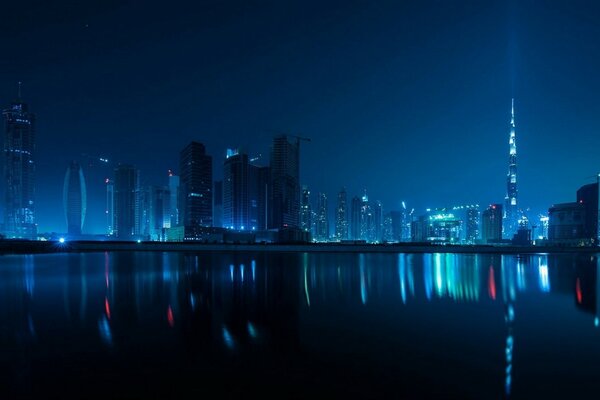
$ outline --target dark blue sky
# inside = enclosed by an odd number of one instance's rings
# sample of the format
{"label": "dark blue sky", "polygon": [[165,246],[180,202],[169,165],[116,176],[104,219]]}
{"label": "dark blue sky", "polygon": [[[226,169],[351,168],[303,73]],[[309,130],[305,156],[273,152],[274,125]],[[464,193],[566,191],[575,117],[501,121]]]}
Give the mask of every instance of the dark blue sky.
{"label": "dark blue sky", "polygon": [[37,115],[37,158],[38,162],[37,215],[40,231],[66,230],[61,203],[63,174],[71,158],[83,162],[90,199],[85,231],[100,232],[104,227],[104,177],[112,175],[112,167],[88,166],[81,153],[106,157],[115,162],[135,163],[141,169],[143,184],[165,184],[167,168],[177,168],[179,151],[191,140],[202,141],[214,157],[215,179],[222,175],[222,160],[227,147],[242,147],[252,154],[262,153],[268,160],[268,149],[275,130],[310,136],[313,142],[302,146],[301,180],[315,192],[326,191],[333,210],[337,189],[346,185],[349,195],[360,194],[366,187],[372,199],[381,199],[386,210],[397,209],[402,199],[417,209],[468,203],[503,202],[507,169],[510,98],[516,97],[516,114],[520,204],[539,213],[554,203],[574,200],[576,189],[599,171],[600,89],[600,7],[594,2],[451,2],[352,2],[150,2],[90,1],[48,5],[24,1],[4,5],[0,21],[0,98],[7,105],[15,96],[17,81],[23,81],[23,96]]}

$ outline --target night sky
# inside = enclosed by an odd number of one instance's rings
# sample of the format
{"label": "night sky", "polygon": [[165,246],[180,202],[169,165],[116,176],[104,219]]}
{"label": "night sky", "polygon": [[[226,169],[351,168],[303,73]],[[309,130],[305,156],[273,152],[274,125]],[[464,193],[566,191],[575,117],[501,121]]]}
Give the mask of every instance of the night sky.
{"label": "night sky", "polygon": [[[37,219],[40,232],[67,230],[62,210],[62,182],[70,159],[81,161],[88,186],[88,212],[84,232],[104,232],[104,181],[118,162],[136,164],[141,170],[142,184],[166,184],[168,168],[178,169],[179,152],[191,139],[203,142],[214,159],[215,179],[222,177],[222,161],[227,147],[241,147],[251,155],[262,154],[266,165],[272,137],[281,131],[313,138],[301,147],[301,181],[314,192],[327,192],[332,214],[339,188],[345,186],[350,197],[367,189],[371,199],[381,199],[385,210],[398,209],[402,199],[419,213],[426,208],[472,203],[504,202],[506,181],[511,97],[515,96],[520,207],[531,207],[534,216],[554,203],[574,201],[576,189],[600,171],[600,100],[600,5],[596,2],[419,1],[363,2],[252,1],[232,2],[125,2],[104,0],[63,2],[5,2],[0,15],[0,102],[4,109],[16,96],[17,81],[23,81],[23,97],[37,117]],[[83,155],[111,159],[109,167]]]}

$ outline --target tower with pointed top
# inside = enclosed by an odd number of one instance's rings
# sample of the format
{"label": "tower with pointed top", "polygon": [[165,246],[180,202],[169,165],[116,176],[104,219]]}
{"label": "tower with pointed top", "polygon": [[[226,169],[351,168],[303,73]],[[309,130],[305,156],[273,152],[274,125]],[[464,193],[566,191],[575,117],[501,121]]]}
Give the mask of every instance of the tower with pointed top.
{"label": "tower with pointed top", "polygon": [[5,122],[5,131],[3,151],[4,155],[4,181],[5,185],[4,212],[4,224],[3,233],[10,238],[16,238],[35,239],[37,235],[37,229],[35,221],[34,205],[35,167],[34,159],[35,141],[35,115],[29,112],[28,105],[21,99],[21,83],[19,82],[17,99],[11,103],[10,107],[2,111]]}
{"label": "tower with pointed top", "polygon": [[518,216],[517,199],[518,195],[517,186],[517,160],[516,141],[515,124],[514,101],[513,97],[511,105],[511,117],[509,143],[509,165],[507,177],[507,188],[505,200],[503,231],[503,238],[512,239],[513,235],[517,232],[518,226]]}

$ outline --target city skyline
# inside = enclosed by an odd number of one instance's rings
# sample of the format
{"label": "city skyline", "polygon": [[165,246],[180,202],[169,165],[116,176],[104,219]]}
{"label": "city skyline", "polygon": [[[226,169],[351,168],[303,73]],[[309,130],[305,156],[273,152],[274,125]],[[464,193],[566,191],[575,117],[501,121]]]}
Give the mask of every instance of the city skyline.
{"label": "city skyline", "polygon": [[[506,176],[506,131],[511,97],[516,99],[519,122],[519,204],[538,216],[555,203],[571,201],[572,189],[594,181],[598,166],[593,150],[599,143],[594,96],[600,84],[594,72],[599,62],[587,48],[598,46],[598,28],[584,16],[597,12],[595,5],[583,4],[575,9],[565,4],[542,5],[491,3],[475,7],[468,3],[436,4],[434,11],[422,4],[348,5],[342,9],[330,4],[316,10],[311,5],[249,6],[231,14],[222,6],[186,6],[189,13],[168,11],[164,29],[151,34],[140,27],[161,20],[163,12],[152,6],[140,10],[134,5],[80,5],[64,16],[64,24],[57,26],[50,22],[63,8],[29,16],[31,32],[7,18],[5,27],[11,33],[1,39],[12,59],[11,68],[3,68],[0,89],[3,110],[16,94],[16,82],[23,81],[23,96],[36,116],[37,159],[36,220],[40,232],[66,231],[65,220],[56,210],[62,206],[61,185],[66,161],[76,160],[82,165],[88,188],[88,211],[84,231],[101,233],[105,225],[105,181],[118,163],[137,165],[142,185],[163,185],[168,169],[177,172],[181,147],[193,140],[202,142],[214,160],[215,180],[222,180],[222,159],[227,148],[241,147],[250,155],[265,155],[275,131],[311,137],[312,141],[302,146],[300,185],[306,184],[314,194],[321,192],[335,200],[339,186],[346,186],[349,198],[367,189],[372,197],[381,201],[386,211],[400,210],[402,200],[415,210],[473,203],[484,205],[502,202]],[[57,45],[53,57],[46,53],[48,42],[37,37],[60,38],[73,35],[74,46]],[[156,48],[177,62],[168,66],[152,57]],[[296,16],[301,24],[282,30],[279,20]],[[211,60],[211,67],[198,57],[187,57],[191,50],[204,52]],[[177,45],[176,36],[190,34],[188,45]],[[356,24],[357,14],[372,17],[363,24]],[[209,14],[215,21],[198,27],[196,18],[206,22]],[[244,37],[245,28],[256,29],[252,37]],[[103,23],[118,23],[111,33]],[[163,79],[151,74],[166,70]],[[459,25],[450,22],[460,15]]]}

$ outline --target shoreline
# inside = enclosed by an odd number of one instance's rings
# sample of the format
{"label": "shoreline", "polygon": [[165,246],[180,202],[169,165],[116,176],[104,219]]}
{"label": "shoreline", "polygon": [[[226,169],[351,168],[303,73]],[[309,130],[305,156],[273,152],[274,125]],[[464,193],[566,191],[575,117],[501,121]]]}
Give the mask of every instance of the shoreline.
{"label": "shoreline", "polygon": [[338,253],[410,253],[414,254],[431,253],[493,254],[538,254],[542,253],[563,254],[592,254],[600,252],[600,247],[546,246],[482,245],[437,245],[425,243],[369,244],[316,243],[294,244],[215,244],[192,242],[140,242],[94,241],[72,241],[64,243],[45,241],[33,241],[1,240],[0,245],[0,255],[17,254],[36,254],[120,251],[197,252],[246,252],[303,253],[307,252]]}

